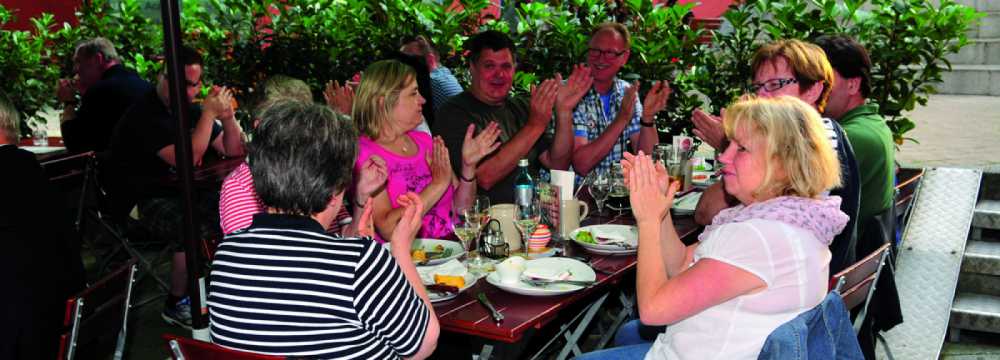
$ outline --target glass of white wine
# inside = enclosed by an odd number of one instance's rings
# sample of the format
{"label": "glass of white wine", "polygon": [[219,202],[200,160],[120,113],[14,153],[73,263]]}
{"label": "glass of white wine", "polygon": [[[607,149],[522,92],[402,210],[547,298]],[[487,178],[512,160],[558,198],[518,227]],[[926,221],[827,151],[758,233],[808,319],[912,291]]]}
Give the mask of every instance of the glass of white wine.
{"label": "glass of white wine", "polygon": [[526,253],[528,246],[528,241],[539,223],[541,216],[541,207],[536,197],[527,205],[517,205],[515,209],[515,225],[521,233],[522,237],[522,246]]}
{"label": "glass of white wine", "polygon": [[463,248],[466,252],[466,264],[470,272],[477,277],[481,275],[481,269],[486,267],[485,261],[479,256],[478,252],[473,250],[473,245],[480,234],[482,214],[478,212],[476,208],[461,208],[454,211],[453,218],[453,230],[456,236],[462,242]]}

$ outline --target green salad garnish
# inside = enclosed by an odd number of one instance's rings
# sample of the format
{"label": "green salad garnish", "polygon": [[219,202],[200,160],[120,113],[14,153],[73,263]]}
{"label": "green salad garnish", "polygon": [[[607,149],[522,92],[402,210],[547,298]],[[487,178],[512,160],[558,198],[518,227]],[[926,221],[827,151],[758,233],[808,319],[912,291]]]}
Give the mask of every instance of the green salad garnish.
{"label": "green salad garnish", "polygon": [[579,242],[587,243],[592,244],[596,244],[596,242],[591,232],[589,231],[579,231],[575,236],[575,240]]}

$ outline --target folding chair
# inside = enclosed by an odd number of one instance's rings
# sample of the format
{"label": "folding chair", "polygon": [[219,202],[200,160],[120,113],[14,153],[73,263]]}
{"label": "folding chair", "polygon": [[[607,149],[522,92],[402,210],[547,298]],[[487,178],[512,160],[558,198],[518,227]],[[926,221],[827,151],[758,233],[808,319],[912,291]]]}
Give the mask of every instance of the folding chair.
{"label": "folding chair", "polygon": [[187,338],[180,337],[170,334],[162,334],[167,343],[168,349],[171,353],[173,359],[178,360],[267,360],[278,360],[285,359],[285,357],[258,354],[225,348],[211,343]]}
{"label": "folding chair", "polygon": [[131,297],[137,269],[137,259],[131,259],[126,264],[74,296],[67,300],[64,326],[68,329],[60,336],[59,360],[72,360],[77,356],[80,345],[100,344],[99,336],[110,333],[117,334],[114,350],[114,359],[118,360],[123,356],[127,330],[128,314],[131,307]]}
{"label": "folding chair", "polygon": [[838,291],[841,295],[848,310],[852,310],[863,302],[864,306],[854,323],[856,332],[867,315],[867,308],[875,289],[875,285],[888,256],[891,243],[886,242],[875,251],[832,277],[829,284],[829,289]]}
{"label": "folding chair", "polygon": [[[102,274],[116,255],[123,251],[127,252],[130,257],[138,260],[138,264],[143,268],[143,277],[149,275],[156,281],[158,286],[165,292],[169,288],[166,281],[156,275],[153,267],[153,263],[148,260],[134,247],[131,241],[126,235],[127,220],[121,216],[112,215],[117,211],[111,210],[114,206],[106,189],[102,186],[99,176],[99,156],[93,152],[87,152],[43,163],[42,165],[51,181],[61,185],[65,188],[69,186],[79,186],[78,202],[75,204],[76,214],[74,222],[75,229],[82,236],[90,231],[87,225],[99,225],[101,230],[113,238],[117,244],[115,249],[107,253],[98,269],[98,274]],[[157,297],[138,302],[141,305]]]}

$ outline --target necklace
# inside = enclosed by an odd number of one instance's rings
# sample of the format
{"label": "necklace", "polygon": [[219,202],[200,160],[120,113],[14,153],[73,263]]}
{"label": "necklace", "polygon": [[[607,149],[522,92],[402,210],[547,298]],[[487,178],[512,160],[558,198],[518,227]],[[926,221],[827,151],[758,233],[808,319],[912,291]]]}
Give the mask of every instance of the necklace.
{"label": "necklace", "polygon": [[385,142],[387,143],[383,143],[385,148],[393,148],[398,147],[400,151],[401,154],[406,154],[408,153],[408,149],[407,142],[405,137],[400,137],[399,140],[394,141],[391,143]]}

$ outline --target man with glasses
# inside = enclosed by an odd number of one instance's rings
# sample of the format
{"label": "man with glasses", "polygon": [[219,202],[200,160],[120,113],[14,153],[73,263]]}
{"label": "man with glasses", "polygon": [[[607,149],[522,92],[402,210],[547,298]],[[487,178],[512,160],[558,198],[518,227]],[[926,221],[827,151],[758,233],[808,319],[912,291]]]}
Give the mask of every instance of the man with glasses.
{"label": "man with glasses", "polygon": [[[763,45],[755,54],[752,61],[754,77],[747,90],[759,97],[794,96],[815,107],[819,113],[823,114],[835,80],[834,71],[821,47],[798,40],[781,40]],[[841,164],[841,187],[831,190],[830,194],[842,197],[841,210],[850,216],[850,221],[840,235],[836,237],[830,247],[832,257],[828,273],[832,274],[855,262],[855,236],[859,199],[859,175],[854,153],[843,129],[835,122],[828,118],[823,118],[823,124],[826,128]],[[724,183],[720,182],[706,189],[696,209],[695,220],[701,224],[710,224],[718,212],[737,203],[734,199],[728,199],[722,187]],[[715,149],[724,149],[727,142],[722,128],[721,119],[697,110],[693,115],[693,121],[696,127],[695,134]]]}
{"label": "man with glasses", "polygon": [[[638,82],[631,84],[617,77],[619,70],[627,63],[630,53],[630,36],[628,30],[620,23],[605,23],[598,26],[592,34],[587,55],[587,65],[577,68],[589,74],[592,84],[585,94],[568,94],[557,102],[557,115],[571,114],[574,126],[574,149],[572,157],[573,168],[579,176],[584,176],[594,170],[608,171],[614,163],[621,160],[623,152],[641,150],[648,154],[659,140],[653,116],[664,108],[671,91],[666,82],[657,82],[647,95],[645,109],[638,99]],[[631,141],[632,148],[626,148],[627,141]]]}

